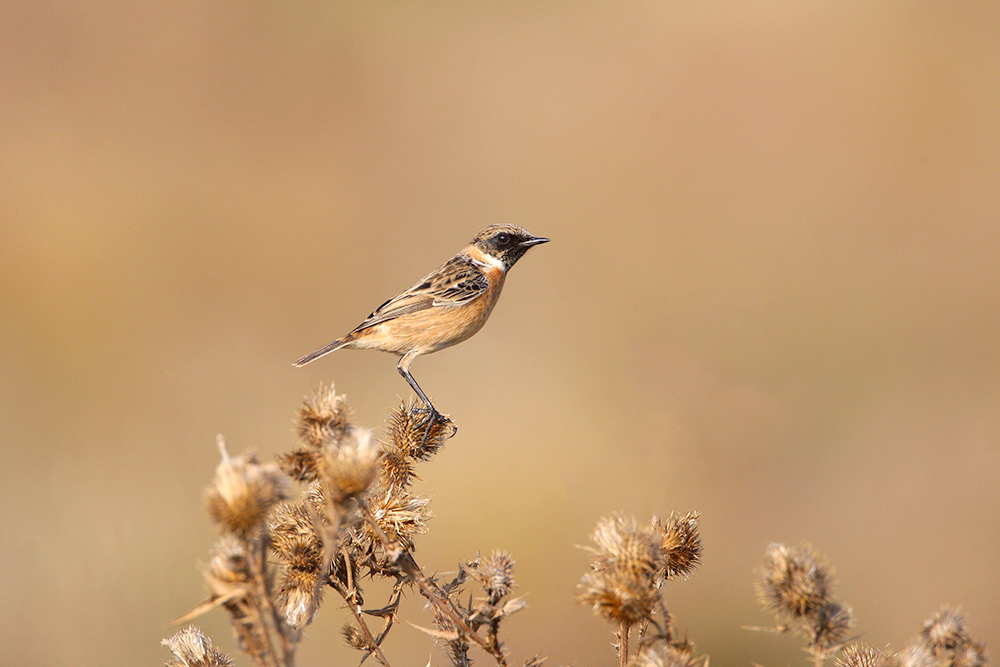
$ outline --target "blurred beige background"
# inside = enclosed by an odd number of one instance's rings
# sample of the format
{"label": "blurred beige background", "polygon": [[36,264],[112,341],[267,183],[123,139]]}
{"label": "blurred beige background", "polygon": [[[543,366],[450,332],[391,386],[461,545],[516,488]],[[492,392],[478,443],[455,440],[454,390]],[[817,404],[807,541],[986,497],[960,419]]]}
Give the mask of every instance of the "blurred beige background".
{"label": "blurred beige background", "polygon": [[[201,498],[216,462],[215,434],[268,457],[292,445],[291,418],[303,395],[320,381],[336,381],[363,423],[375,426],[408,390],[387,354],[342,352],[300,371],[291,361],[356,325],[373,307],[439,264],[488,222],[511,221],[554,239],[518,264],[490,324],[471,342],[415,363],[415,375],[461,430],[422,475],[437,518],[418,545],[421,564],[443,572],[479,550],[511,549],[529,606],[506,629],[515,660],[541,651],[555,664],[614,665],[608,630],[573,598],[589,558],[580,548],[600,515],[701,510],[705,557],[698,573],[664,592],[678,624],[717,665],[802,665],[799,641],[740,630],[769,620],[755,602],[751,578],[769,541],[809,541],[833,560],[865,641],[900,649],[942,603],[961,603],[976,636],[1000,653],[1000,6],[997,2],[500,3],[14,2],[0,4],[0,286],[2,503],[0,660],[9,665],[161,664],[166,622],[203,598],[199,564],[213,537]],[[352,665],[358,657],[339,645],[345,612],[327,604],[301,650],[301,665]],[[394,665],[446,664],[427,639],[404,623],[392,633],[387,652]],[[221,612],[201,623],[227,651],[235,646]],[[410,596],[404,618],[426,623],[419,597]]]}

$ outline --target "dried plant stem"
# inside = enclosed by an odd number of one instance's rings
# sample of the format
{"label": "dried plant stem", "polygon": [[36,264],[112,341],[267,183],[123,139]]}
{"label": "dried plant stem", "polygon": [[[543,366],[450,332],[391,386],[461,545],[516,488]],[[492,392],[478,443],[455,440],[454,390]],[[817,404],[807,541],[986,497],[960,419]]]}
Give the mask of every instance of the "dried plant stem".
{"label": "dried plant stem", "polygon": [[352,612],[357,622],[359,628],[367,644],[372,648],[368,652],[374,655],[378,662],[385,667],[392,667],[381,650],[378,641],[372,634],[361,614],[361,609],[353,602],[347,599],[347,605]]}
{"label": "dried plant stem", "polygon": [[[379,609],[373,610],[360,610],[364,613],[372,616],[385,618],[384,625],[378,636],[374,640],[376,646],[380,647],[383,641],[391,629],[395,620],[395,615],[400,602],[405,581],[401,578],[396,581],[394,586],[387,605]],[[367,655],[360,661],[363,665]]]}
{"label": "dried plant stem", "polygon": [[620,626],[619,635],[619,662],[622,667],[626,667],[628,661],[630,625],[623,621]]}
{"label": "dried plant stem", "polygon": [[455,609],[450,599],[438,591],[416,562],[408,551],[399,547],[393,547],[393,543],[378,524],[367,502],[361,497],[357,501],[366,518],[382,542],[387,552],[396,551],[395,561],[413,582],[417,584],[424,596],[445,616],[459,629],[486,652],[493,657],[501,667],[507,667],[506,659],[501,651],[474,631]]}
{"label": "dried plant stem", "polygon": [[501,619],[498,615],[490,620],[487,636],[490,645],[495,654],[502,654],[502,650],[499,643],[498,634]]}
{"label": "dried plant stem", "polygon": [[[282,619],[274,605],[268,588],[264,569],[263,542],[257,539],[249,550],[251,571],[257,591],[253,598],[255,602],[254,606],[260,618],[268,650],[272,654],[275,664],[287,667],[294,667],[294,653],[290,642],[284,631]],[[281,643],[281,660],[280,663],[271,638],[272,632],[278,635]],[[257,608],[258,601],[263,606],[263,610]]]}

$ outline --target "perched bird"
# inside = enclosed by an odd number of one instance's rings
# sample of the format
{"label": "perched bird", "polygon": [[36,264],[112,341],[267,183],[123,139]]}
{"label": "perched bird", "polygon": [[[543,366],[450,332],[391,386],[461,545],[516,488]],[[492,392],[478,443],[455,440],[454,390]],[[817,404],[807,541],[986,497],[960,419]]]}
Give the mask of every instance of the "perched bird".
{"label": "perched bird", "polygon": [[410,365],[417,356],[434,352],[464,341],[479,331],[489,317],[500,296],[507,272],[532,246],[547,242],[549,238],[535,237],[519,226],[507,224],[495,224],[480,231],[464,249],[410,288],[379,306],[354,330],[294,362],[294,366],[301,367],[329,353],[342,348],[381,350],[401,355],[397,369],[423,402],[427,416],[424,440],[439,414],[410,372]]}

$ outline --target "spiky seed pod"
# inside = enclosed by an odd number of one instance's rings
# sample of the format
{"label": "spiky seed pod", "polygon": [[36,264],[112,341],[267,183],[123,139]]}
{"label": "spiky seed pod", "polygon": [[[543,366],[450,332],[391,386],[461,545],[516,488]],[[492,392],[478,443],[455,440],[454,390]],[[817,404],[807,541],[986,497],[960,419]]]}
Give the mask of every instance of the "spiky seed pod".
{"label": "spiky seed pod", "polygon": [[523,667],[542,667],[546,659],[546,658],[539,655],[534,656],[529,658],[526,658],[523,664]]}
{"label": "spiky seed pod", "polygon": [[642,648],[628,661],[628,667],[695,667],[704,661],[695,655],[693,644],[679,645],[669,643],[659,642]]}
{"label": "spiky seed pod", "polygon": [[952,659],[952,667],[985,667],[989,661],[989,654],[984,643],[974,641],[970,639],[968,643],[957,648],[954,653]]}
{"label": "spiky seed pod", "polygon": [[832,585],[832,570],[821,556],[808,545],[789,548],[780,544],[771,544],[766,552],[764,568],[758,572],[757,587],[761,603],[773,611],[795,618],[810,614],[828,603]]}
{"label": "spiky seed pod", "polygon": [[303,495],[304,501],[310,504],[312,509],[319,517],[325,517],[327,511],[326,496],[322,485],[318,481],[310,484],[306,489]]}
{"label": "spiky seed pod", "polygon": [[268,524],[271,537],[271,549],[285,565],[302,569],[319,569],[322,562],[322,554],[323,546],[304,501],[296,503],[286,503],[278,506],[274,511]]}
{"label": "spiky seed pod", "polygon": [[889,667],[890,659],[887,655],[880,650],[864,643],[856,642],[845,647],[838,656],[835,662],[835,667]]}
{"label": "spiky seed pod", "polygon": [[921,642],[917,642],[907,646],[904,650],[899,653],[888,656],[889,667],[937,667],[938,663],[930,649]]}
{"label": "spiky seed pod", "polygon": [[251,452],[233,458],[226,453],[224,443],[220,441],[223,458],[217,468],[212,484],[206,491],[206,500],[208,513],[221,530],[245,537],[259,530],[263,525],[269,510],[278,503],[289,498],[291,491],[291,481],[273,464],[260,464]]}
{"label": "spiky seed pod", "polygon": [[[411,494],[403,489],[391,488],[380,492],[369,498],[371,510],[377,523],[390,539],[398,541],[407,547],[412,546],[411,537],[415,534],[420,534],[427,531],[426,521],[433,516],[427,507],[429,499]],[[373,534],[371,527],[365,524],[365,531],[376,544],[380,540]]]}
{"label": "spiky seed pod", "polygon": [[311,448],[298,448],[276,456],[277,463],[282,471],[295,481],[302,482],[312,482],[318,478],[318,470],[320,455],[319,450]]}
{"label": "spiky seed pod", "polygon": [[342,627],[341,632],[348,646],[360,651],[370,651],[374,648],[371,643],[364,635],[360,629],[355,625],[348,623]]}
{"label": "spiky seed pod", "polygon": [[453,436],[457,430],[451,420],[443,415],[439,415],[427,434],[426,415],[420,412],[416,403],[412,401],[392,411],[388,417],[386,431],[388,439],[408,457],[414,460],[426,460],[433,456],[443,445],[445,440]]}
{"label": "spiky seed pod", "polygon": [[617,571],[640,578],[647,577],[651,580],[663,566],[664,553],[660,546],[661,541],[659,535],[651,528],[639,528],[634,518],[617,515],[601,519],[591,536],[596,546],[593,567],[600,571]]}
{"label": "spiky seed pod", "polygon": [[162,640],[161,644],[169,648],[177,659],[166,663],[168,667],[230,667],[234,664],[231,657],[218,651],[198,627],[191,626],[177,632],[172,637]]}
{"label": "spiky seed pod", "polygon": [[920,642],[937,660],[951,667],[980,667],[988,662],[989,657],[984,644],[973,640],[969,632],[964,616],[957,607],[944,606],[934,616],[926,621],[919,637]]}
{"label": "spiky seed pod", "polygon": [[382,469],[382,479],[385,485],[406,488],[415,477],[415,459],[409,456],[391,440],[382,444],[383,455],[380,462]]}
{"label": "spiky seed pod", "polygon": [[220,537],[213,546],[210,552],[208,566],[205,574],[214,593],[220,595],[231,590],[233,586],[241,585],[250,580],[251,576],[245,543],[231,535],[226,534]]}
{"label": "spiky seed pod", "polygon": [[478,567],[478,574],[489,597],[491,604],[495,604],[512,591],[515,585],[513,578],[514,561],[508,552],[496,551]]}
{"label": "spiky seed pod", "polygon": [[934,616],[924,622],[920,637],[925,644],[934,654],[939,656],[945,652],[953,650],[969,641],[969,636],[964,616],[957,607],[944,606]]}
{"label": "spiky seed pod", "polygon": [[328,483],[334,501],[340,503],[363,493],[372,485],[379,470],[380,447],[370,429],[352,429],[340,442],[338,446],[324,447],[321,469],[321,477]]}
{"label": "spiky seed pod", "polygon": [[648,578],[617,570],[604,570],[585,574],[579,585],[580,592],[578,598],[581,604],[591,606],[595,614],[616,625],[625,624],[630,626],[652,615],[659,598],[656,590]]}
{"label": "spiky seed pod", "polygon": [[654,517],[653,526],[661,538],[661,549],[664,555],[663,577],[667,579],[678,577],[688,577],[700,563],[703,549],[698,527],[699,512],[690,512],[680,515],[672,512],[665,522]]}
{"label": "spiky seed pod", "polygon": [[311,569],[285,568],[283,576],[277,590],[277,599],[279,608],[287,624],[295,630],[300,630],[311,622],[320,605],[322,588],[318,584],[318,571]]}
{"label": "spiky seed pod", "polygon": [[318,450],[331,441],[336,442],[348,430],[350,423],[350,413],[344,396],[336,393],[332,384],[328,388],[321,383],[310,397],[306,398],[297,413],[296,422],[296,429],[302,442],[306,447]]}
{"label": "spiky seed pod", "polygon": [[839,648],[847,637],[854,621],[853,612],[850,607],[832,602],[814,609],[806,616],[801,618],[802,631],[810,640],[812,647],[821,655],[825,656],[831,651]]}

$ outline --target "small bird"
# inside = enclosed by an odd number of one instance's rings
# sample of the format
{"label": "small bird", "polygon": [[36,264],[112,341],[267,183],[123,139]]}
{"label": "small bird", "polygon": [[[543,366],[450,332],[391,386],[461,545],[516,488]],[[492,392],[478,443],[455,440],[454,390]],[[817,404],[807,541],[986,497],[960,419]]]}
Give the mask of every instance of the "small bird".
{"label": "small bird", "polygon": [[534,236],[519,226],[508,224],[494,224],[481,230],[464,249],[407,290],[381,304],[360,325],[344,336],[298,359],[293,365],[300,367],[341,348],[382,350],[402,356],[396,368],[423,402],[427,416],[424,441],[440,415],[410,372],[410,365],[417,356],[434,352],[464,341],[479,331],[488,319],[499,298],[507,272],[532,246],[548,242],[548,238]]}

